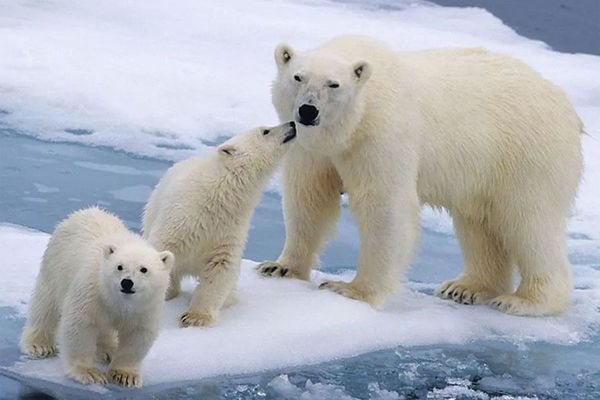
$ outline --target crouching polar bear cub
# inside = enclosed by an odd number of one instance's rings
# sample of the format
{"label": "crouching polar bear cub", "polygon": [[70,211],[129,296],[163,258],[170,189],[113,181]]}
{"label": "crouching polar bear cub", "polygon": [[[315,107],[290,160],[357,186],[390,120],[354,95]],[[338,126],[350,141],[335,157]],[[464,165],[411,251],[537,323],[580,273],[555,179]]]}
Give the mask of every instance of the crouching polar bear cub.
{"label": "crouching polar bear cub", "polygon": [[[283,44],[274,50],[278,73],[272,89],[272,100],[280,119],[298,121],[298,145],[291,149],[283,163],[286,234],[285,246],[277,262],[265,262],[259,269],[263,274],[308,279],[327,234],[331,233],[340,210],[340,191],[348,192],[349,206],[356,219],[361,240],[356,277],[352,282],[326,282],[321,286],[351,298],[362,300],[377,306],[395,289],[413,254],[418,235],[419,204],[445,208],[452,217],[465,262],[464,273],[439,287],[438,295],[465,304],[489,303],[507,313],[526,315],[545,315],[563,312],[569,304],[571,279],[565,244],[565,221],[582,173],[581,137],[582,124],[563,92],[526,65],[510,57],[478,49],[451,49],[400,53],[377,41],[362,37],[342,37],[302,54]],[[513,292],[513,264],[521,274],[520,286]]]}
{"label": "crouching polar bear cub", "polygon": [[223,306],[235,302],[235,289],[240,270],[240,263],[247,236],[252,213],[258,202],[263,188],[288,149],[296,133],[294,121],[270,128],[257,128],[236,136],[219,146],[217,151],[207,157],[193,157],[172,166],[156,187],[146,206],[143,222],[143,234],[154,246],[172,251],[176,258],[166,300],[179,296],[181,279],[186,275],[199,278],[200,283],[194,292],[189,308],[180,318],[180,326],[208,326],[215,323]]}
{"label": "crouching polar bear cub", "polygon": [[157,252],[139,236],[130,232],[118,218],[97,208],[91,208],[74,213],[58,225],[50,240],[44,256],[21,341],[22,351],[35,357],[48,357],[56,354],[55,335],[58,326],[60,337],[60,349],[65,359],[65,373],[71,378],[82,383],[107,383],[106,375],[94,366],[96,355],[101,361],[109,362],[108,375],[112,382],[126,386],[141,386],[142,379],[139,373],[139,366],[158,334],[160,314],[174,257],[169,251]]}

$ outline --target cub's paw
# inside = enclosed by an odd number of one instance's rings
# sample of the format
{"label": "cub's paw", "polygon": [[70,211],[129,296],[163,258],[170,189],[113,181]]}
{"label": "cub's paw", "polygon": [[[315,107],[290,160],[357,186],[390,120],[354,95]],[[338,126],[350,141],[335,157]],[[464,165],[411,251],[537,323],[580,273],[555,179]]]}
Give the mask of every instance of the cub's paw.
{"label": "cub's paw", "polygon": [[284,266],[276,262],[267,261],[258,265],[257,269],[261,275],[271,277],[286,277],[290,278],[295,277],[294,274],[289,267]]}
{"label": "cub's paw", "polygon": [[93,367],[75,367],[67,369],[67,376],[76,381],[82,384],[108,384],[107,378],[105,374],[99,370]]}
{"label": "cub's paw", "polygon": [[109,378],[112,383],[126,387],[142,387],[142,378],[137,370],[113,369],[109,369],[108,374]]}
{"label": "cub's paw", "polygon": [[550,310],[530,300],[514,294],[498,296],[490,301],[489,305],[498,310],[509,314],[523,316],[541,316],[545,315],[558,314],[564,310]]}
{"label": "cub's paw", "polygon": [[56,356],[58,352],[56,347],[54,344],[44,343],[33,343],[29,344],[23,348],[23,352],[33,358],[47,358]]}
{"label": "cub's paw", "polygon": [[339,294],[348,298],[361,301],[366,302],[372,305],[376,305],[374,301],[363,291],[357,288],[350,283],[346,282],[338,281],[325,281],[319,285],[319,289],[325,289]]}
{"label": "cub's paw", "polygon": [[185,328],[186,327],[196,326],[197,327],[208,327],[213,325],[217,322],[217,318],[210,314],[206,313],[198,312],[188,311],[181,315],[180,320],[180,326]]}
{"label": "cub's paw", "polygon": [[458,303],[467,305],[482,304],[487,304],[491,298],[492,298],[498,293],[492,293],[483,289],[479,288],[475,286],[462,283],[460,279],[450,280],[442,284],[436,291],[436,294],[439,298],[452,300]]}

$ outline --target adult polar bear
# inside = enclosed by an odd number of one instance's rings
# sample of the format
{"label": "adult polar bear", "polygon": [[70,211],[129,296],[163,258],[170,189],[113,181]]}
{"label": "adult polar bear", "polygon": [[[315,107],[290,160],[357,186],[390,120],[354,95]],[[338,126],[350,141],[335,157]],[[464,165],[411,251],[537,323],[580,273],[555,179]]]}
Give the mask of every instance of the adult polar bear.
{"label": "adult polar bear", "polygon": [[[582,124],[563,92],[526,65],[510,57],[477,49],[453,49],[398,53],[383,43],[365,37],[345,36],[305,53],[296,53],[289,45],[279,45],[274,52],[279,72],[272,88],[273,103],[281,121],[295,119],[298,123],[298,143],[284,159],[283,200],[286,228],[286,244],[277,262],[265,262],[258,268],[262,274],[307,279],[328,234],[332,233],[340,208],[340,191],[348,192],[349,206],[356,219],[361,241],[356,278],[351,282],[326,282],[321,287],[378,306],[396,289],[413,254],[418,235],[420,203],[445,208],[451,214],[466,264],[463,274],[439,287],[438,295],[466,304],[488,303],[505,312],[522,315],[547,315],[563,312],[570,302],[571,278],[565,243],[566,217],[577,190],[582,170],[581,140]],[[522,281],[513,294],[513,264],[517,265]]]}

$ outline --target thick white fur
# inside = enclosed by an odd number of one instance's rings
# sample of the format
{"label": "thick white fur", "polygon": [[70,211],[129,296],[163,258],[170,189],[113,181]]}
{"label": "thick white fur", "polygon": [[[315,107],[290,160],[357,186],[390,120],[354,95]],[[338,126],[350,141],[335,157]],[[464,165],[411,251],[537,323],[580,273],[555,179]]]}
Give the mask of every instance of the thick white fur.
{"label": "thick white fur", "polygon": [[[82,383],[104,383],[108,381],[106,375],[95,367],[96,355],[101,361],[109,362],[108,377],[111,382],[126,386],[141,386],[142,379],[139,373],[139,366],[158,334],[160,314],[168,284],[169,272],[173,264],[173,255],[167,251],[159,253],[150,246],[139,236],[129,231],[118,218],[97,208],[91,208],[75,212],[58,225],[50,240],[44,256],[21,341],[22,351],[35,357],[48,357],[56,354],[55,336],[58,329],[60,348],[65,360],[65,371],[68,376]],[[133,294],[121,293],[121,279],[133,280]],[[140,271],[141,267],[147,268],[146,274]],[[116,269],[120,264],[123,270]]]}
{"label": "thick white fur", "polygon": [[[565,245],[565,219],[575,195],[582,171],[581,140],[582,124],[563,92],[523,63],[508,56],[479,49],[451,49],[399,53],[384,44],[365,37],[340,37],[314,50],[298,54],[288,45],[279,45],[274,54],[279,70],[272,89],[273,103],[281,120],[298,119],[298,106],[308,102],[320,108],[320,124],[315,127],[298,124],[298,145],[284,159],[284,210],[286,226],[286,244],[278,260],[261,266],[277,273],[278,268],[290,269],[289,275],[306,280],[339,214],[341,190],[349,194],[349,206],[357,221],[361,242],[356,278],[350,283],[328,282],[322,286],[377,306],[396,288],[413,254],[419,231],[419,204],[445,208],[452,215],[465,260],[465,273],[441,286],[438,295],[464,303],[489,303],[505,312],[524,315],[544,315],[564,312],[570,302],[571,276]],[[521,278],[520,286],[513,292],[513,265],[517,265]],[[340,83],[338,88],[327,87],[332,81]],[[354,73],[357,65],[362,66],[361,74]]]}
{"label": "thick white fur", "polygon": [[185,276],[195,276],[200,282],[194,293],[189,308],[180,318],[180,326],[209,326],[216,323],[222,306],[235,302],[235,289],[240,270],[240,263],[248,232],[252,213],[258,202],[263,188],[290,145],[282,142],[290,132],[294,132],[290,123],[270,128],[257,128],[232,138],[207,157],[194,157],[178,163],[169,169],[155,189],[146,205],[143,224],[144,235],[153,245],[170,250],[176,257],[176,264],[171,275],[171,281],[167,294],[167,300],[176,297],[180,292],[180,281]]}

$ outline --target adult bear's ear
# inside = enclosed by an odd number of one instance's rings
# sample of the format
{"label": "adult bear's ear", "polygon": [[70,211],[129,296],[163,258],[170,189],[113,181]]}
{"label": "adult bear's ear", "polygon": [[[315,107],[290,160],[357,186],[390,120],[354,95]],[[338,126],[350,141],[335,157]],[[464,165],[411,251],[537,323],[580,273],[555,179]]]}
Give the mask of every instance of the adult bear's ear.
{"label": "adult bear's ear", "polygon": [[109,257],[115,252],[116,248],[117,247],[112,244],[107,244],[109,245],[104,246],[103,251],[104,257],[107,258]]}
{"label": "adult bear's ear", "polygon": [[238,151],[237,150],[235,146],[231,144],[224,144],[218,147],[218,149],[219,155],[227,157],[232,157],[236,156]]}
{"label": "adult bear's ear", "polygon": [[281,68],[285,65],[288,64],[295,54],[295,52],[292,47],[286,44],[282,43],[275,48],[274,57],[278,67]]}
{"label": "adult bear's ear", "polygon": [[352,67],[352,71],[353,77],[357,80],[355,81],[361,84],[365,82],[370,78],[372,71],[371,65],[366,61],[359,61],[354,63]]}
{"label": "adult bear's ear", "polygon": [[159,256],[164,265],[165,265],[166,269],[170,270],[173,267],[175,259],[174,254],[169,251],[163,251],[159,253]]}

